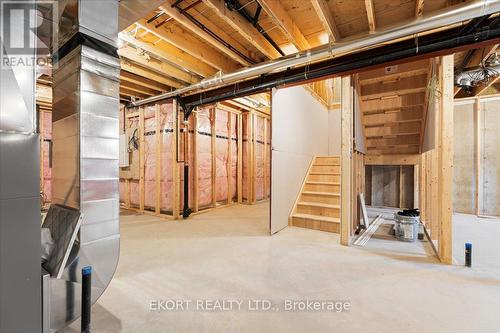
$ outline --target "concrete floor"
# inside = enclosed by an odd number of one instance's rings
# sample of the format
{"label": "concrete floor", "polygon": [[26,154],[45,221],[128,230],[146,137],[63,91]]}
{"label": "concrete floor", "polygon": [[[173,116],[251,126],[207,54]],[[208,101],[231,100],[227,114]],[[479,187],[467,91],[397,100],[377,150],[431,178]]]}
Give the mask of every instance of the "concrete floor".
{"label": "concrete floor", "polygon": [[[121,220],[122,230],[121,257],[115,277],[105,293],[93,308],[93,332],[361,332],[500,332],[500,284],[500,245],[495,241],[500,223],[484,222],[492,230],[480,229],[483,234],[490,235],[482,246],[479,240],[483,235],[461,235],[458,230],[466,224],[465,230],[470,233],[467,219],[457,218],[455,238],[472,237],[479,255],[482,247],[489,248],[490,255],[482,259],[497,261],[488,264],[477,258],[473,268],[440,265],[432,256],[409,256],[403,253],[392,253],[360,248],[339,246],[339,235],[290,226],[272,237],[268,236],[267,203],[253,206],[236,206],[198,215],[186,222],[173,222],[146,215],[123,215]],[[194,306],[187,311],[150,311],[151,300],[203,299],[220,300],[271,300],[274,306],[272,311],[251,311],[246,308],[240,311],[197,311]],[[350,302],[350,311],[339,313],[324,311],[284,311],[284,300],[340,300]],[[75,323],[64,332],[79,332],[79,322]],[[489,233],[494,229],[495,235]]]}

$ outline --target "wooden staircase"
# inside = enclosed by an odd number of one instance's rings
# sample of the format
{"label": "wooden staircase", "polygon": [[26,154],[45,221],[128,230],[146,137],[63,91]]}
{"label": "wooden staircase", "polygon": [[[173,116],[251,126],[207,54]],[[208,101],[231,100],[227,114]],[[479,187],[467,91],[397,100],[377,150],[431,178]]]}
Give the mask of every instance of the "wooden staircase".
{"label": "wooden staircase", "polygon": [[340,196],[341,191],[340,186],[340,181],[341,177],[340,170],[340,156],[315,156],[312,161],[302,186],[301,191],[296,201],[289,219],[289,225],[337,233],[340,233],[340,207],[341,203]]}

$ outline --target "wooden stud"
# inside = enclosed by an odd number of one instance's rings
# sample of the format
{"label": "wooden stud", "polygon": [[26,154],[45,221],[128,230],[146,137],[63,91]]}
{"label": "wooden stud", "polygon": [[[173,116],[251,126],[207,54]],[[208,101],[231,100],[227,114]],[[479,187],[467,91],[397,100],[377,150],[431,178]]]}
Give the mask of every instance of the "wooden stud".
{"label": "wooden stud", "polygon": [[440,172],[439,176],[440,208],[439,254],[441,261],[448,264],[452,264],[452,191],[453,169],[453,88],[454,70],[453,55],[442,56],[440,71],[441,101],[440,118],[441,116],[440,129],[440,139],[441,143],[440,148]]}
{"label": "wooden stud", "polygon": [[179,106],[176,99],[173,99],[172,104],[173,102],[173,137],[171,149],[172,159],[172,196],[173,200],[172,204],[173,218],[178,219],[180,215],[180,179],[179,164],[177,160],[177,149],[179,140],[179,129],[178,125],[179,115]]}
{"label": "wooden stud", "polygon": [[39,136],[40,152],[39,157],[40,155],[40,192],[44,193],[45,195],[44,180],[44,153],[45,149],[44,148],[45,130],[44,121],[45,117],[43,111],[39,111],[39,120],[38,118],[39,126],[39,130],[40,134]]}
{"label": "wooden stud", "polygon": [[193,181],[193,211],[198,213],[199,207],[199,181],[198,158],[198,117],[197,112],[194,112],[193,115],[193,163],[192,167]]}
{"label": "wooden stud", "polygon": [[399,169],[399,208],[407,208],[405,207],[404,206],[403,197],[404,197],[403,193],[404,191],[403,178],[404,180],[403,172],[403,168],[400,164]]}
{"label": "wooden stud", "polygon": [[341,231],[340,244],[347,246],[350,244],[351,230],[351,182],[353,133],[352,132],[352,111],[353,101],[351,81],[351,76],[347,76],[342,78],[342,97],[341,120]]}
{"label": "wooden stud", "polygon": [[232,203],[233,194],[232,187],[233,184],[232,179],[232,114],[231,112],[227,112],[228,122],[227,124],[228,128],[228,143],[227,152],[228,156],[226,168],[227,168],[227,204],[228,204]]}
{"label": "wooden stud", "polygon": [[264,187],[264,192],[263,190],[264,195],[264,199],[267,199],[268,195],[268,186],[267,179],[268,175],[267,164],[267,157],[268,159],[267,153],[268,137],[267,139],[268,133],[268,119],[264,118],[264,146],[263,152],[264,156],[263,160],[264,168],[264,183],[263,181]]}
{"label": "wooden stud", "polygon": [[139,111],[139,132],[138,130],[139,136],[139,209],[142,213],[144,211],[145,199],[145,143],[144,132],[145,128],[144,115],[144,108],[140,106]]}
{"label": "wooden stud", "polygon": [[156,198],[155,205],[155,213],[160,215],[161,209],[161,175],[162,161],[161,157],[162,147],[162,131],[160,113],[160,108],[159,104],[155,104],[155,116],[156,128],[155,139],[156,143],[155,152],[155,174],[156,180],[155,178],[156,193],[155,200]]}
{"label": "wooden stud", "polygon": [[255,124],[256,120],[256,116],[253,110],[250,114],[250,134],[251,138],[250,143],[250,177],[249,175],[250,183],[250,201],[252,205],[256,202],[255,179],[255,151],[256,139],[255,132],[256,128]]}
{"label": "wooden stud", "polygon": [[127,177],[125,180],[126,193],[125,204],[125,208],[130,209],[130,181]]}
{"label": "wooden stud", "polygon": [[216,109],[214,106],[211,110],[210,125],[211,123],[211,167],[212,165],[211,171],[211,175],[212,197],[212,206],[215,207],[217,206],[217,200],[216,177],[217,176],[216,169],[216,129],[215,125],[216,115]]}
{"label": "wooden stud", "polygon": [[242,184],[243,184],[242,180],[243,152],[243,144],[242,139],[243,141],[242,126],[242,113],[237,116],[238,125],[237,134],[237,148],[238,152],[237,175],[237,197],[238,203],[242,203],[243,199],[242,198]]}

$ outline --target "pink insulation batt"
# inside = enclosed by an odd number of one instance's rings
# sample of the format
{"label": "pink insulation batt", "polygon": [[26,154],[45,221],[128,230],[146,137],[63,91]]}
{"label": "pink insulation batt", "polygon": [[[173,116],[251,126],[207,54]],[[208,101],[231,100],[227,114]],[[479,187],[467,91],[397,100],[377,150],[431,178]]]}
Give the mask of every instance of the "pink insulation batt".
{"label": "pink insulation batt", "polygon": [[197,112],[198,147],[198,185],[199,187],[198,192],[199,208],[210,206],[212,202],[212,182],[211,175],[212,171],[211,156],[211,136],[206,134],[211,134],[210,111],[213,107],[209,105],[208,107],[200,108]]}
{"label": "pink insulation batt", "polygon": [[43,121],[43,133],[41,133],[42,137],[43,151],[42,161],[43,165],[43,180],[42,189],[45,202],[51,202],[52,196],[52,171],[50,165],[50,144],[52,137],[52,114],[49,112],[41,112],[41,121]]}
{"label": "pink insulation batt", "polygon": [[229,160],[228,155],[228,130],[229,120],[227,111],[216,109],[215,122],[216,142],[215,140],[216,154],[216,201],[226,201],[228,196],[228,180],[227,165]]}

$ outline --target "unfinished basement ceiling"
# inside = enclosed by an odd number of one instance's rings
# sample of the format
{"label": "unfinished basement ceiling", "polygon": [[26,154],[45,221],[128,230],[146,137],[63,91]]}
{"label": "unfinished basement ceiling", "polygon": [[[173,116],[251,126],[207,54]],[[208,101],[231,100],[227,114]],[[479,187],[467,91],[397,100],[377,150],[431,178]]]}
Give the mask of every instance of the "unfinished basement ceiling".
{"label": "unfinished basement ceiling", "polygon": [[[421,0],[377,0],[357,1],[335,0],[289,0],[285,1],[253,0],[226,1],[222,0],[147,1],[148,6],[142,1],[135,2],[125,1],[121,5],[121,16],[129,15],[129,20],[137,20],[122,32],[119,45],[120,49],[122,72],[121,76],[120,99],[124,102],[139,100],[183,87],[223,72],[227,73],[253,64],[280,57],[280,53],[289,54],[372,31],[393,24],[397,24],[406,20],[466,1],[450,0],[425,1]],[[324,89],[328,82],[310,86],[317,98],[330,108],[333,103],[330,89]],[[255,19],[259,7],[261,7],[256,26],[239,13],[243,11]],[[233,3],[232,7],[241,11],[229,10],[226,2]],[[152,4],[159,6],[154,10],[150,10]],[[259,27],[269,38],[258,32]],[[476,54],[483,54],[483,50],[478,50]],[[475,57],[469,67],[474,66]],[[121,20],[122,26],[127,21]]]}

